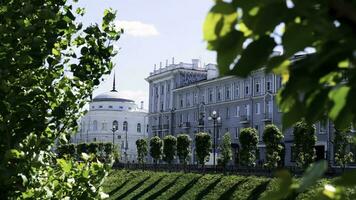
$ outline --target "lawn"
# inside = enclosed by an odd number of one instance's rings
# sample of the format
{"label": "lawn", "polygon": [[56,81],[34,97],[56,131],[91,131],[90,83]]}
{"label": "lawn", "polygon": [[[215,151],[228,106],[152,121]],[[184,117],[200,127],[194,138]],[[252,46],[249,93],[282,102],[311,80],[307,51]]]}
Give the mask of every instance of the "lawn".
{"label": "lawn", "polygon": [[[264,177],[249,176],[229,175],[225,176],[221,174],[199,174],[193,173],[171,172],[133,171],[119,170],[112,170],[104,184],[104,191],[110,195],[110,199],[165,199],[169,200],[180,199],[188,200],[209,199],[217,199],[221,200],[236,199],[254,200],[259,198],[267,191],[276,189],[276,179]],[[323,183],[333,181],[328,179],[321,179],[317,185],[304,193],[298,195],[295,199],[316,199],[318,194],[322,188]],[[345,199],[351,199],[350,194],[355,194],[355,190],[351,190]]]}

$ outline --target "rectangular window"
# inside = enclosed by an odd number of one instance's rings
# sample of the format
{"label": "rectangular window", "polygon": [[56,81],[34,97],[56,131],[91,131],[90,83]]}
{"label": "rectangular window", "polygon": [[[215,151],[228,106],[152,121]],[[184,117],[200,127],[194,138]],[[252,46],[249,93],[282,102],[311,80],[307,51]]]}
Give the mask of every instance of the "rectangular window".
{"label": "rectangular window", "polygon": [[320,121],[319,124],[319,133],[321,134],[325,134],[327,129],[327,125],[328,123],[326,119],[324,119]]}
{"label": "rectangular window", "polygon": [[161,88],[161,95],[165,94],[164,93],[164,85],[162,85]]}
{"label": "rectangular window", "polygon": [[256,103],[255,106],[255,112],[256,114],[260,114],[260,103]]}
{"label": "rectangular window", "polygon": [[239,87],[238,83],[235,83],[235,97],[238,98],[239,98],[240,94],[239,96]]}
{"label": "rectangular window", "polygon": [[213,100],[213,91],[214,90],[210,89],[208,91],[208,102],[212,102]]}
{"label": "rectangular window", "polygon": [[236,109],[236,117],[239,117],[240,115],[240,106],[237,106]]}
{"label": "rectangular window", "polygon": [[235,139],[238,139],[239,135],[239,131],[240,131],[238,127],[236,127],[235,130]]}
{"label": "rectangular window", "polygon": [[250,116],[250,106],[248,103],[246,106],[245,104],[246,114],[248,116]]}
{"label": "rectangular window", "polygon": [[255,90],[256,88],[256,93],[260,93],[260,83],[256,83],[256,87]]}
{"label": "rectangular window", "polygon": [[230,111],[228,106],[226,109],[226,118],[230,118]]}
{"label": "rectangular window", "polygon": [[271,91],[271,81],[267,81],[266,85],[266,89],[267,91]]}
{"label": "rectangular window", "polygon": [[221,90],[218,86],[216,89],[217,95],[217,101],[221,101],[222,97],[221,99]]}
{"label": "rectangular window", "polygon": [[249,85],[245,86],[245,94],[248,95],[249,95],[249,86],[247,86]]}
{"label": "rectangular window", "polygon": [[230,95],[231,97],[230,92],[230,86],[225,86],[225,96],[226,100],[230,100]]}

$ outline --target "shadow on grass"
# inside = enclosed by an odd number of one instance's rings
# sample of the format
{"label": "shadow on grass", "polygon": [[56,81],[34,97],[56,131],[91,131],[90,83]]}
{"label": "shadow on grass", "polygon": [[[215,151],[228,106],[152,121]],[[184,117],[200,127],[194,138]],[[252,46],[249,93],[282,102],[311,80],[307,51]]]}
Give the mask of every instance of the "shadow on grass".
{"label": "shadow on grass", "polygon": [[161,177],[150,185],[148,186],[143,190],[139,193],[137,194],[133,197],[131,198],[134,200],[138,199],[148,192],[156,187],[161,181],[164,177]]}
{"label": "shadow on grass", "polygon": [[219,200],[224,200],[231,199],[232,197],[232,195],[234,192],[238,187],[240,185],[248,181],[246,180],[248,179],[243,179],[245,180],[242,180],[236,183],[230,188],[223,193],[219,198]]}
{"label": "shadow on grass", "polygon": [[211,190],[215,188],[215,187],[221,180],[221,178],[218,178],[218,179],[211,183],[203,190],[197,194],[196,198],[194,199],[196,200],[200,200],[204,198]]}
{"label": "shadow on grass", "polygon": [[256,187],[251,191],[250,196],[246,199],[249,200],[258,200],[260,196],[266,189],[270,181],[270,180],[263,182]]}
{"label": "shadow on grass", "polygon": [[108,193],[110,197],[111,196],[114,194],[126,185],[129,181],[130,180],[127,180],[120,185],[114,189],[112,190]]}
{"label": "shadow on grass", "polygon": [[196,184],[201,177],[202,176],[198,177],[197,177],[193,179],[182,188],[178,191],[171,197],[170,196],[169,200],[174,200],[178,199],[182,196],[195,184]]}
{"label": "shadow on grass", "polygon": [[143,185],[145,181],[146,181],[151,177],[146,177],[146,178],[139,182],[129,189],[124,193],[120,195],[120,196],[115,199],[120,200],[122,199],[137,189]]}
{"label": "shadow on grass", "polygon": [[157,198],[159,196],[164,192],[173,186],[177,181],[180,177],[179,175],[178,177],[177,177],[171,182],[164,187],[162,188],[158,191],[154,193],[147,198],[148,200],[152,200]]}

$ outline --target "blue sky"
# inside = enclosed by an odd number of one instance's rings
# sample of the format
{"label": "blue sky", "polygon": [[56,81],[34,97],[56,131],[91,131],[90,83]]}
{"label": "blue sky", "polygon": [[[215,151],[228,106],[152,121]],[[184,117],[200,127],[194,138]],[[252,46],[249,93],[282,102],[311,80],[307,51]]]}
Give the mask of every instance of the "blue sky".
{"label": "blue sky", "polygon": [[[165,65],[167,58],[170,64],[173,56],[176,62],[190,62],[194,58],[200,58],[203,63],[215,63],[215,53],[206,50],[202,37],[202,27],[205,16],[214,2],[210,0],[111,0],[89,1],[81,0],[79,5],[86,8],[86,14],[83,20],[85,24],[92,23],[100,23],[105,8],[112,8],[117,11],[117,24],[126,27],[126,31],[117,44],[120,49],[118,54],[114,59],[118,91],[123,97],[132,99],[137,102],[144,100],[146,109],[148,102],[148,83],[144,80],[154,68],[154,64],[159,65],[160,61]],[[112,76],[106,76],[105,79],[95,91],[94,96],[102,92],[110,91],[112,83]]]}

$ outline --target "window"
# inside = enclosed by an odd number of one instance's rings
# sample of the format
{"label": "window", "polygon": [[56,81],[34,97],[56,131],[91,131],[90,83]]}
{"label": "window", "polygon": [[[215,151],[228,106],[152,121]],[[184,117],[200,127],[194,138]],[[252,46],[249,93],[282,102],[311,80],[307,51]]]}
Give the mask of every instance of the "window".
{"label": "window", "polygon": [[116,121],[113,121],[112,125],[114,126],[111,128],[114,128],[116,132],[117,129],[118,131],[118,121],[114,120]]}
{"label": "window", "polygon": [[165,94],[164,93],[164,85],[161,85],[161,95]]}
{"label": "window", "polygon": [[189,107],[190,107],[190,93],[187,93],[186,96],[186,106]]}
{"label": "window", "polygon": [[246,114],[248,116],[250,116],[250,106],[248,103],[246,106],[245,104]]}
{"label": "window", "polygon": [[256,103],[255,106],[255,112],[256,114],[260,114],[260,103]]}
{"label": "window", "polygon": [[128,110],[131,110],[133,108],[129,107],[128,106]]}
{"label": "window", "polygon": [[236,116],[239,117],[240,115],[240,106],[237,106],[236,109]]}
{"label": "window", "polygon": [[94,137],[93,141],[96,142],[98,140]]}
{"label": "window", "polygon": [[266,89],[267,91],[271,91],[271,81],[267,81],[266,85]]}
{"label": "window", "polygon": [[225,86],[225,97],[228,101],[229,100],[231,95],[230,94],[230,86]]}
{"label": "window", "polygon": [[213,91],[214,90],[210,89],[208,91],[208,102],[212,102],[213,100]]}
{"label": "window", "polygon": [[119,106],[119,109],[123,109],[123,106]]}
{"label": "window", "polygon": [[94,106],[90,107],[93,109],[96,107]]}
{"label": "window", "polygon": [[108,108],[113,108],[113,106],[111,105],[109,105]]}
{"label": "window", "polygon": [[197,92],[194,92],[193,95],[193,103],[195,106],[198,102],[198,97]]}
{"label": "window", "polygon": [[95,119],[93,122],[93,131],[97,131],[97,121]]}
{"label": "window", "polygon": [[272,111],[273,106],[272,105],[272,101],[267,101],[267,110],[269,114],[273,112]]}
{"label": "window", "polygon": [[139,123],[137,123],[137,132],[140,133],[141,133],[141,124]]}
{"label": "window", "polygon": [[322,134],[326,133],[327,127],[328,122],[326,121],[328,120],[324,119],[320,121],[319,124],[319,130],[320,134]]}
{"label": "window", "polygon": [[103,106],[101,105],[99,105],[99,108],[103,108]]}
{"label": "window", "polygon": [[168,83],[167,86],[167,92],[171,91],[170,90],[170,83]]}
{"label": "window", "polygon": [[226,109],[226,118],[230,118],[230,111],[228,106]]}
{"label": "window", "polygon": [[256,93],[260,93],[260,83],[256,83],[256,89],[255,87]]}
{"label": "window", "polygon": [[104,121],[102,124],[102,130],[107,130],[107,125]]}
{"label": "window", "polygon": [[146,130],[147,133],[149,130],[149,125],[147,125]]}
{"label": "window", "polygon": [[235,98],[239,98],[240,94],[239,96],[239,87],[238,83],[235,83]]}
{"label": "window", "polygon": [[245,94],[248,95],[249,95],[249,86],[247,86],[249,85],[245,86]]}
{"label": "window", "polygon": [[127,121],[124,121],[123,124],[123,131],[128,131],[128,125]]}
{"label": "window", "polygon": [[222,97],[221,99],[221,90],[218,86],[216,89],[217,93],[217,101],[221,101]]}
{"label": "window", "polygon": [[235,138],[238,139],[240,130],[237,126],[235,129],[236,133],[235,131]]}

